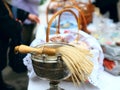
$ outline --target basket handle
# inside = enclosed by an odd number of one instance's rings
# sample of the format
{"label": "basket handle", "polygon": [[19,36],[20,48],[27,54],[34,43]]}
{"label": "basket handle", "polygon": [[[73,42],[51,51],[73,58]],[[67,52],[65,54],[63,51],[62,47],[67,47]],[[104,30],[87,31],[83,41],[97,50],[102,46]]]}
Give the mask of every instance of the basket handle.
{"label": "basket handle", "polygon": [[[81,8],[77,5],[75,0],[67,0],[70,1],[74,4],[73,5],[67,6],[62,8],[62,9],[69,8],[75,8],[79,13],[78,21],[79,21],[80,28],[78,29],[81,29],[85,32],[89,34],[91,33],[89,32],[91,31],[87,30],[87,21],[85,16],[84,13]],[[46,17],[47,21],[47,25],[48,23],[48,8],[50,7],[47,7]],[[82,22],[79,20],[82,19]],[[58,26],[58,30],[59,30],[59,26]],[[88,1],[92,2],[90,0]],[[59,25],[59,21],[58,24]],[[82,29],[81,27],[82,25]],[[48,4],[48,6],[49,6],[49,5]],[[81,25],[80,26],[80,24],[81,24]],[[58,31],[58,32],[59,32],[59,31]]]}
{"label": "basket handle", "polygon": [[[60,30],[59,32],[60,28],[60,19],[62,14],[59,15],[58,23],[58,27],[56,33],[59,34],[60,34]],[[81,30],[82,26],[81,27],[81,22],[80,18],[81,18],[79,14],[79,17],[77,19],[79,25],[78,26],[78,30]],[[69,6],[62,9],[69,8],[67,9],[76,8],[74,9],[78,10],[78,12],[81,12],[79,10],[80,9],[74,6]],[[73,1],[75,0],[71,0]],[[83,19],[85,20],[85,18]],[[73,12],[73,11],[72,10],[72,12]],[[75,15],[76,17],[76,14]],[[86,22],[87,21],[85,21],[85,22]]]}
{"label": "basket handle", "polygon": [[[46,42],[49,42],[49,40],[50,28],[52,24],[52,23],[57,16],[62,14],[64,12],[68,12],[72,13],[76,20],[78,25],[77,24],[78,28],[78,31],[81,27],[80,26],[80,22],[77,16],[74,12],[75,11],[70,10],[72,9],[66,8],[64,9],[62,9],[55,13],[49,21],[48,24],[46,32]],[[59,25],[58,24],[58,26],[59,26]],[[59,30],[58,29],[58,31],[59,31]]]}
{"label": "basket handle", "polygon": [[[79,24],[81,28],[78,29],[81,29],[85,32],[89,34],[90,34],[90,31],[87,30],[87,22],[84,14],[82,10],[79,6],[75,5],[71,6],[68,6],[64,8],[74,8],[79,12],[78,15],[79,13],[78,20],[80,22]],[[80,24],[81,24],[83,25],[81,26]],[[81,22],[81,21],[82,21],[83,22]]]}
{"label": "basket handle", "polygon": [[46,17],[47,25],[49,20],[48,18],[48,14],[49,8],[52,2],[55,2],[60,1],[65,3],[67,1],[71,2],[73,5],[77,2],[74,0],[50,0],[50,1],[47,6],[46,11]]}
{"label": "basket handle", "polygon": [[[51,2],[56,2],[58,0],[50,0],[50,2],[49,2],[47,7],[46,10],[46,15],[47,25],[48,23],[48,13]],[[69,1],[70,2],[74,5],[77,5],[76,0],[63,0],[63,2]],[[91,4],[92,4],[91,0],[88,0],[88,3]],[[87,3],[80,2],[80,3],[87,4]]]}

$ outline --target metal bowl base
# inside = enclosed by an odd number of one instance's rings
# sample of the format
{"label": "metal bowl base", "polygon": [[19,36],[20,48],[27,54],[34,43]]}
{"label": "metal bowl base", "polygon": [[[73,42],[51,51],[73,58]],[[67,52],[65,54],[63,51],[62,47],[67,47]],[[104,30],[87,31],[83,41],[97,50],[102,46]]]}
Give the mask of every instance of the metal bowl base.
{"label": "metal bowl base", "polygon": [[46,90],[66,90],[64,89],[59,87],[59,81],[50,81],[49,85],[50,83],[50,88]]}

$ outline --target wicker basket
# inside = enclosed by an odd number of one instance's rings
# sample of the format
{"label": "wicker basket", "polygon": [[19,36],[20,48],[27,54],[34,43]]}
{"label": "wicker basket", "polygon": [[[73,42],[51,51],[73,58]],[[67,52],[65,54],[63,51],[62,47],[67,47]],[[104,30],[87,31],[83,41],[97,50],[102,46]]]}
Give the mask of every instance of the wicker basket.
{"label": "wicker basket", "polygon": [[50,7],[52,3],[56,3],[55,10],[56,8],[55,12],[56,10],[57,12],[58,8],[64,8],[69,6],[73,6],[74,5],[79,7],[83,12],[86,19],[87,24],[91,23],[92,21],[93,15],[92,15],[94,11],[95,7],[92,3],[91,0],[88,0],[88,3],[84,3],[80,1],[72,0],[51,0],[48,5],[46,11],[46,18],[48,23],[49,18],[48,20],[48,15],[50,8]]}
{"label": "wicker basket", "polygon": [[[79,14],[83,14],[79,17],[81,24],[80,22],[80,26],[82,26],[81,30],[82,30],[90,34],[91,33],[87,30],[86,25],[88,25],[91,21],[92,23],[92,16],[93,18],[92,14],[94,10],[94,6],[91,2],[91,0],[89,0],[89,3],[77,2],[74,0],[53,0],[55,1],[50,1],[50,2],[47,7],[46,12],[46,16],[47,24],[49,20],[48,15],[48,13],[50,5],[54,2],[58,4],[57,5],[56,9],[61,8],[62,9],[63,8],[69,8],[67,7],[71,8],[75,8],[76,10],[76,7],[79,13]],[[60,10],[61,9],[58,10],[56,10],[56,12]],[[63,3],[60,3],[61,2]],[[79,9],[81,10],[78,10]]]}
{"label": "wicker basket", "polygon": [[87,23],[88,24],[92,22],[93,14],[95,7],[91,2],[91,0],[88,1],[90,2],[86,3],[78,2],[77,5],[81,8],[84,13]]}

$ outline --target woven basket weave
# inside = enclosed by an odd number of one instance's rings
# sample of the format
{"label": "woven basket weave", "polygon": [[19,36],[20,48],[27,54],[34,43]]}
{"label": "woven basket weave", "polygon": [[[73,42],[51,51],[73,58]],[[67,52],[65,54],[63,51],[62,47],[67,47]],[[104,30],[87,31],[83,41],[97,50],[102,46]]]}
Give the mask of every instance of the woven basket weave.
{"label": "woven basket weave", "polygon": [[50,7],[50,6],[52,3],[56,3],[57,4],[56,9],[57,11],[57,8],[64,8],[70,6],[74,6],[72,5],[79,7],[83,12],[86,19],[87,24],[90,24],[88,23],[92,22],[92,14],[94,11],[95,6],[92,4],[91,0],[88,0],[88,3],[84,3],[80,1],[79,2],[75,0],[51,0],[48,5],[47,7],[46,14],[46,18],[48,23],[48,14]]}

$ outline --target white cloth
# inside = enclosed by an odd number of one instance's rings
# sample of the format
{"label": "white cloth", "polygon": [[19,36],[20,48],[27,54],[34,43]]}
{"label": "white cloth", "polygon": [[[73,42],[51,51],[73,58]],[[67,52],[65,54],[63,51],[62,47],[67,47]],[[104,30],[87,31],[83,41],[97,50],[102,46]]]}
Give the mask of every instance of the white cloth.
{"label": "white cloth", "polygon": [[[88,80],[91,84],[84,84],[79,87],[74,86],[72,82],[67,82],[63,81],[60,83],[60,87],[62,87],[66,90],[100,90],[98,89],[103,90],[120,90],[119,86],[118,88],[118,84],[120,81],[120,77],[116,77],[109,74],[103,71],[103,65],[102,67],[103,61],[104,56],[101,48],[99,44],[96,39],[86,33],[82,31],[81,31],[79,32],[81,36],[80,40],[86,42],[89,46],[91,49],[91,51],[94,56],[92,59],[92,60],[94,64],[94,68]],[[39,79],[36,75],[32,66],[31,56],[29,53],[24,59],[24,64],[27,66],[28,70],[29,82],[28,86],[28,90],[45,90],[49,88],[49,83],[48,81]],[[42,43],[45,43],[46,38],[45,38],[46,36],[45,29],[44,25],[39,25],[38,29],[36,33],[36,37],[31,44],[32,48],[33,47]],[[114,82],[113,81],[118,83],[111,83]],[[107,85],[110,84],[109,86]],[[117,89],[112,89],[115,88]],[[92,86],[93,85],[95,86]]]}
{"label": "white cloth", "polygon": [[[62,82],[59,84],[59,88],[60,87],[66,90],[100,90],[96,87],[95,87],[89,83],[85,84],[87,85],[83,84],[82,85],[78,87],[74,86],[71,82],[64,82],[66,81]],[[48,81],[40,80],[29,80],[29,83],[28,90],[48,90],[46,89],[50,88],[49,83]]]}

